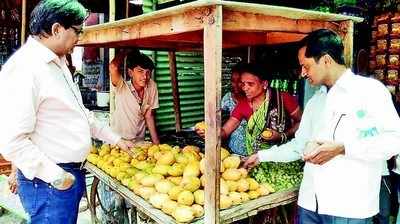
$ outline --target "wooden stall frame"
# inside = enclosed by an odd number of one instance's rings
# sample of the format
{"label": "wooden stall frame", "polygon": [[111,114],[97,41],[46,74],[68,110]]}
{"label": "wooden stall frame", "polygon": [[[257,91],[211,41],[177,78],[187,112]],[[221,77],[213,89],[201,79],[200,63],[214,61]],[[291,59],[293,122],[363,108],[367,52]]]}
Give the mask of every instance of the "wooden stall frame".
{"label": "wooden stall frame", "polygon": [[175,123],[175,128],[176,132],[182,131],[181,130],[182,126],[181,119],[181,115],[180,104],[178,86],[177,70],[176,61],[176,56],[175,51],[170,51],[169,53],[168,51],[169,64],[169,68],[171,77],[171,81],[173,100],[174,110],[176,125]]}
{"label": "wooden stall frame", "polygon": [[[110,87],[109,98],[109,102],[110,114],[112,114],[115,110],[115,92],[112,90],[114,89],[110,76],[110,84],[109,89]],[[109,0],[109,21],[114,23],[116,14],[115,15],[116,5],[115,0]],[[115,55],[115,50],[114,48],[110,48],[108,51],[109,57],[109,62],[111,62]]]}
{"label": "wooden stall frame", "polygon": [[20,42],[21,46],[25,43],[26,37],[26,26],[27,18],[26,14],[27,6],[27,0],[22,0],[21,13],[22,14],[21,19],[21,30],[20,35],[21,33],[21,38]]}
{"label": "wooden stall frame", "polygon": [[205,214],[204,219],[205,223],[219,223],[219,204],[220,186],[219,181],[220,177],[220,147],[221,115],[220,110],[221,88],[222,56],[222,5],[216,5],[210,9],[209,16],[204,18],[204,35],[203,39],[204,49],[204,65],[205,101],[204,110],[205,108],[205,119],[207,130],[205,134],[205,159],[207,166],[205,173],[205,179],[206,183],[205,190],[205,207],[204,205]]}
{"label": "wooden stall frame", "polygon": [[205,198],[206,202],[204,223],[219,223],[220,219],[219,212],[219,174],[221,113],[220,111],[222,49],[227,48],[296,42],[300,40],[312,31],[323,28],[327,28],[335,31],[343,37],[346,65],[352,65],[353,41],[353,23],[362,21],[362,18],[283,7],[248,3],[213,0],[200,0],[134,17],[104,24],[86,27],[78,45],[91,46],[125,47],[132,46],[143,49],[151,49],[173,51],[204,50],[205,110],[205,120],[207,128],[205,144],[205,155],[207,167],[206,175]]}

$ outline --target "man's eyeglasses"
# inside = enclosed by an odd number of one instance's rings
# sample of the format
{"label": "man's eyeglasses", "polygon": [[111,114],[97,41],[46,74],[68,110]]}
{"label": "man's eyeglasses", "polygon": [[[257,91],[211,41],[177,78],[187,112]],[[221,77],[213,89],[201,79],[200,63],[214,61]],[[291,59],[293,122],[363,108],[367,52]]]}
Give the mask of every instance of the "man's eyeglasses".
{"label": "man's eyeglasses", "polygon": [[80,36],[83,32],[83,28],[76,28],[78,27],[71,26],[71,27],[74,31],[77,36]]}

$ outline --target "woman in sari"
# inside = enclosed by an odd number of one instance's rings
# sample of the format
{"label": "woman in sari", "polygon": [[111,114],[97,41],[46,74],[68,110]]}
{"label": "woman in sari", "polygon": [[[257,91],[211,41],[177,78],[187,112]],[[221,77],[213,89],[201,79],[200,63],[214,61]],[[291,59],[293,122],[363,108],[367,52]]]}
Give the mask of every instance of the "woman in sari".
{"label": "woman in sari", "polygon": [[[245,134],[245,141],[246,155],[251,155],[259,150],[267,149],[276,144],[283,144],[292,137],[298,128],[302,113],[295,97],[286,92],[282,92],[270,88],[263,68],[256,64],[248,63],[240,65],[240,71],[241,87],[245,94],[246,98],[239,101],[230,116],[221,129],[221,138],[226,139],[239,125],[242,120],[247,120],[247,124]],[[276,181],[268,176],[271,170],[279,170],[284,173],[289,170],[289,175],[297,175],[298,171],[302,171],[301,164],[293,162],[295,164],[282,163],[262,163],[253,169],[250,175],[255,178],[258,182],[268,182],[279,189],[291,187],[292,186],[285,186],[286,182],[280,183],[280,178]],[[269,220],[276,220],[278,215],[278,209],[274,209],[258,214],[254,219],[254,223],[264,224]],[[198,134],[204,137],[204,130],[195,130]]]}
{"label": "woman in sari", "polygon": [[288,93],[269,88],[268,82],[263,70],[259,65],[251,63],[241,65],[241,83],[246,99],[238,102],[230,117],[223,126],[221,132],[222,138],[227,138],[239,125],[242,119],[247,120],[246,135],[245,139],[247,155],[250,155],[261,149],[265,149],[274,144],[282,144],[292,137],[297,129],[301,118],[301,111],[295,98]]}
{"label": "woman in sari", "polygon": [[[302,113],[295,97],[286,92],[281,92],[270,87],[263,69],[258,65],[249,63],[241,66],[241,86],[245,94],[246,99],[239,101],[227,122],[223,126],[221,132],[222,138],[227,138],[238,126],[243,119],[247,120],[247,124],[245,138],[246,151],[247,155],[251,155],[259,150],[266,149],[276,144],[282,144],[292,137],[298,128]],[[271,170],[278,169],[285,172],[287,164],[270,163],[266,164],[263,163],[256,167],[252,170],[251,175],[259,182],[276,182],[268,176]],[[277,208],[261,213],[254,217],[254,222],[262,224],[268,222],[268,220],[276,220],[279,212]],[[287,188],[289,186],[280,186],[287,183],[279,184],[275,186]],[[293,164],[293,166],[301,170],[299,164]]]}

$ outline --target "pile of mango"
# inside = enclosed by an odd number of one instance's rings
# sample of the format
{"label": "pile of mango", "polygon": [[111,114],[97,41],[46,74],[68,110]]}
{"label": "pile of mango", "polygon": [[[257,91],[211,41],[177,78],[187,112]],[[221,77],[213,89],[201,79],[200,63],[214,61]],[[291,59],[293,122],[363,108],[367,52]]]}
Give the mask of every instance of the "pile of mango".
{"label": "pile of mango", "polygon": [[[173,217],[179,222],[190,222],[195,218],[203,216],[204,210],[205,163],[204,154],[200,152],[199,148],[195,146],[187,146],[181,149],[177,146],[173,147],[167,144],[153,145],[145,145],[132,148],[130,153],[125,152],[115,147],[105,144],[98,149],[93,148],[87,158],[89,162],[95,165],[117,180],[158,209]],[[221,167],[220,190],[220,208],[225,209],[259,197],[275,191],[269,184],[259,184],[254,179],[249,177],[246,169],[239,168],[240,163],[240,159],[237,155],[232,155],[225,149],[221,147]]]}

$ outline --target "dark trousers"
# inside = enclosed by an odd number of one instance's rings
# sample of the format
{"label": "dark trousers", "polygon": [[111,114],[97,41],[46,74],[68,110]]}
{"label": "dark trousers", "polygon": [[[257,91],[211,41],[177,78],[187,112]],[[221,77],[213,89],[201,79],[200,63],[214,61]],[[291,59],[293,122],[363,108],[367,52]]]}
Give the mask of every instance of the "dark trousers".
{"label": "dark trousers", "polygon": [[372,218],[361,219],[347,218],[328,215],[325,215],[319,214],[315,212],[307,210],[299,206],[298,211],[298,223],[301,224],[371,224],[372,222]]}
{"label": "dark trousers", "polygon": [[85,173],[77,166],[71,166],[67,164],[64,165],[60,165],[64,170],[74,175],[76,179],[74,185],[69,189],[62,191],[56,189],[49,184],[37,178],[29,180],[18,170],[17,176],[18,186],[18,193],[25,211],[29,214],[31,224],[74,224],[77,222],[77,218],[79,207],[79,203],[84,193],[86,184],[85,183]]}
{"label": "dark trousers", "polygon": [[389,176],[382,176],[381,183],[379,199],[379,212],[376,216],[377,220],[379,224],[389,224],[390,218],[391,207],[391,203],[390,199],[391,195],[390,189],[391,189],[390,183]]}

